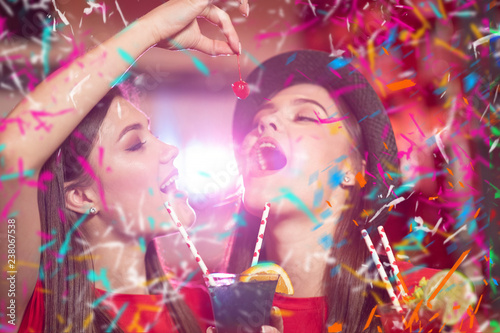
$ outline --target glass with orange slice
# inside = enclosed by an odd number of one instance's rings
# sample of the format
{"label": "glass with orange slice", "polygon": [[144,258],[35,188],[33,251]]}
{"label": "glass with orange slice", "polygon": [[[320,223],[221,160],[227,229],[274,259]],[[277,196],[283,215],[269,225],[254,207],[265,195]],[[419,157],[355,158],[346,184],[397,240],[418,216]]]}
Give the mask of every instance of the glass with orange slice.
{"label": "glass with orange slice", "polygon": [[[240,274],[213,273],[205,276],[205,281],[209,290],[215,321],[216,328],[218,333],[230,333],[240,332],[249,333],[260,332],[261,326],[270,324],[270,315],[275,292],[289,295],[293,295],[293,287],[287,273],[277,264],[264,262],[255,265],[249,268]],[[208,279],[210,275],[212,282]]]}

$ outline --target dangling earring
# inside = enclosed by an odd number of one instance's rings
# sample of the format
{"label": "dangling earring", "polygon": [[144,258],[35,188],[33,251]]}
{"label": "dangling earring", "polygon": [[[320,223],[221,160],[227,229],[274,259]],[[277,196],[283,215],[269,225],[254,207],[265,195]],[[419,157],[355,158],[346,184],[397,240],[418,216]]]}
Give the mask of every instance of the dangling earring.
{"label": "dangling earring", "polygon": [[90,214],[95,215],[97,214],[97,209],[95,207],[91,207],[89,211]]}
{"label": "dangling earring", "polygon": [[347,175],[346,175],[343,180],[344,180],[343,183],[340,184],[340,186],[343,190],[344,189],[347,187],[346,184],[349,183],[350,179]]}

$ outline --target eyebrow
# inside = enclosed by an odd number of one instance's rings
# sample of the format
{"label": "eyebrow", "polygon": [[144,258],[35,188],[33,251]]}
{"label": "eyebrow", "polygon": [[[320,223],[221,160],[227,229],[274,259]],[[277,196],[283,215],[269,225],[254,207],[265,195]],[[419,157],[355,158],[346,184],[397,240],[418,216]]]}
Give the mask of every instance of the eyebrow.
{"label": "eyebrow", "polygon": [[136,123],[129,125],[124,128],[120,133],[118,137],[117,142],[120,141],[123,136],[127,133],[133,130],[140,130],[144,127],[143,126],[141,123]]}
{"label": "eyebrow", "polygon": [[[292,101],[291,105],[295,106],[297,105],[309,103],[317,106],[323,111],[324,115],[328,118],[328,114],[326,110],[321,104],[316,101],[312,99],[304,98],[297,98]],[[259,112],[263,110],[269,109],[273,109],[275,105],[271,102],[270,102],[263,105],[262,106],[259,110]]]}

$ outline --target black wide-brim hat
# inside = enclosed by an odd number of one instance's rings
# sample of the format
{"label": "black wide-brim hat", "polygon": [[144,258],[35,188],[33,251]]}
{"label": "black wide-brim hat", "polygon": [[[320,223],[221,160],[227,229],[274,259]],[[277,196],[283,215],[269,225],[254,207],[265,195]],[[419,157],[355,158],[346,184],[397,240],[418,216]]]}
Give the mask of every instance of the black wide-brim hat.
{"label": "black wide-brim hat", "polygon": [[365,178],[367,182],[364,188],[363,208],[371,212],[364,222],[360,221],[360,227],[369,227],[383,225],[386,220],[390,204],[395,200],[399,201],[394,191],[398,186],[400,181],[398,152],[392,127],[384,107],[374,90],[363,75],[351,65],[349,60],[341,57],[333,57],[324,52],[311,50],[300,50],[280,54],[265,61],[252,71],[246,80],[250,87],[250,94],[246,99],[237,101],[233,122],[233,137],[236,149],[240,146],[245,136],[251,131],[253,119],[262,104],[279,91],[289,86],[306,83],[320,85],[329,91],[334,100],[341,99],[349,112],[355,116],[360,126],[364,142],[365,152],[361,152],[367,163]]}

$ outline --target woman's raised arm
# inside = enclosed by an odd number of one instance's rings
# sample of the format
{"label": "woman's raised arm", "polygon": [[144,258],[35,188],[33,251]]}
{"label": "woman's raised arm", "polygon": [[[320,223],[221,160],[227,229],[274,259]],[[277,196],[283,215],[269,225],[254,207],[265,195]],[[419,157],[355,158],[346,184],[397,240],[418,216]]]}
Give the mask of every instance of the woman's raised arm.
{"label": "woman's raised arm", "polygon": [[[237,53],[239,46],[238,36],[227,14],[206,0],[172,0],[154,9],[130,25],[121,32],[52,74],[27,95],[11,112],[6,118],[0,120],[0,239],[2,255],[2,281],[0,285],[0,312],[8,314],[7,308],[11,298],[15,300],[15,329],[17,331],[38,276],[41,246],[41,228],[37,198],[37,181],[41,167],[99,101],[120,79],[137,58],[152,46],[158,44],[171,49],[180,48],[197,50],[212,55]],[[209,39],[202,34],[196,21],[196,17],[202,17],[219,26],[228,42]],[[12,269],[7,269],[7,245],[14,242],[15,248],[8,259],[16,259]],[[15,292],[10,294],[11,284],[4,278],[11,275],[5,271],[15,271]],[[8,227],[8,217],[13,217],[15,227]],[[242,4],[239,10],[246,14],[243,9],[247,7]]]}

